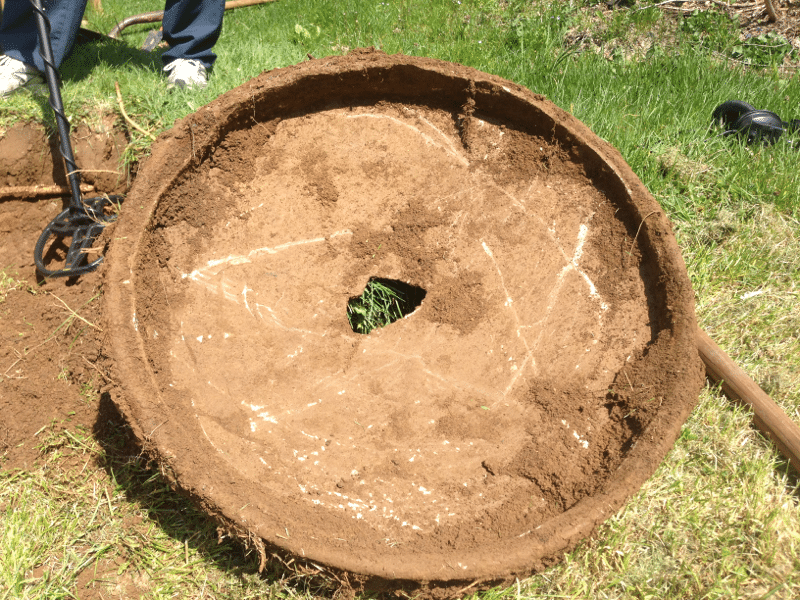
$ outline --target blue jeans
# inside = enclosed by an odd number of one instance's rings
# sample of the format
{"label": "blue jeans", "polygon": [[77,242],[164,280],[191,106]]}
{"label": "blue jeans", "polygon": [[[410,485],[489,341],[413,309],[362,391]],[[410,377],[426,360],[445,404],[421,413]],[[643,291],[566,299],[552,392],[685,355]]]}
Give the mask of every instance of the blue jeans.
{"label": "blue jeans", "polygon": [[[6,55],[36,67],[40,72],[45,70],[44,62],[40,55],[40,44],[32,4],[27,0],[8,0],[5,4],[0,25],[0,46]],[[57,69],[74,44],[87,1],[51,0],[42,2],[51,24],[51,43]]]}
{"label": "blue jeans", "polygon": [[164,39],[171,47],[161,56],[165,65],[176,59],[191,59],[200,61],[208,70],[212,67],[216,57],[212,50],[220,35],[222,27],[225,0],[166,0],[165,11],[163,21]]}
{"label": "blue jeans", "polygon": [[[163,63],[167,64],[178,58],[198,60],[210,70],[216,58],[212,50],[221,32],[224,10],[224,0],[166,0],[163,22],[165,39],[171,46],[162,56]],[[6,0],[0,27],[0,46],[5,54],[44,71],[44,63],[39,53],[39,42],[32,5],[28,0]],[[44,0],[43,4],[51,24],[51,41],[55,63],[58,69],[73,47],[88,0]]]}

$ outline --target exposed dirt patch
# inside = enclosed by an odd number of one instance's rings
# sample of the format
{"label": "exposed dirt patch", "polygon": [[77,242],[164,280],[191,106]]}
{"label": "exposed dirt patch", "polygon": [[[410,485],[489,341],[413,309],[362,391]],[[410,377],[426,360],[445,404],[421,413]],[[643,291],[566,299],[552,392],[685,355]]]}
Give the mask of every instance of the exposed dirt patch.
{"label": "exposed dirt patch", "polygon": [[[640,29],[636,28],[627,29],[623,35],[614,31],[614,16],[617,11],[643,9],[647,4],[613,0],[601,2],[582,10],[586,21],[567,32],[564,42],[566,46],[584,51],[589,50],[602,54],[608,60],[620,55],[629,60],[639,60],[655,49],[667,51],[674,46],[677,28],[682,20],[691,16],[696,12],[718,12],[737,19],[740,27],[739,39],[744,42],[761,35],[772,34],[783,36],[796,50],[800,50],[800,6],[797,2],[773,1],[779,17],[777,21],[770,21],[763,0],[745,0],[728,5],[714,1],[685,1],[677,0],[673,3],[663,3],[658,7],[669,18]],[[784,63],[785,68],[795,70],[796,66],[787,54]]]}
{"label": "exposed dirt patch", "polygon": [[[48,136],[41,125],[21,121],[0,134],[0,186],[66,185],[66,175],[60,153],[57,136]],[[107,115],[102,120],[101,125],[92,129],[82,123],[72,132],[71,141],[77,165],[81,170],[82,182],[94,186],[97,193],[123,193],[131,183],[129,175],[122,165],[121,157],[127,145],[125,134],[115,126],[114,115]]]}
{"label": "exposed dirt patch", "polygon": [[[667,218],[617,153],[562,110],[508,81],[438,61],[360,52],[265,74],[193,114],[157,143],[131,194],[133,209],[119,222],[108,260],[106,326],[119,404],[140,440],[173,481],[237,533],[257,536],[279,551],[352,573],[370,587],[393,586],[453,591],[478,580],[483,586],[544,567],[589,533],[650,475],[674,440],[702,384],[702,368],[694,346],[693,294]],[[425,300],[412,315],[365,337],[351,332],[345,306],[373,276],[402,280],[426,290]]]}
{"label": "exposed dirt patch", "polygon": [[[78,285],[59,280],[32,287],[25,284],[11,290],[0,304],[0,455],[0,469],[31,468],[40,455],[39,446],[51,431],[80,424],[91,430],[97,418],[97,408],[92,392],[82,386],[102,383],[102,377],[93,365],[99,359],[98,331],[72,314],[68,307],[92,324],[99,323],[100,300],[97,275],[83,276]],[[16,271],[35,283],[35,275],[32,265]]]}
{"label": "exposed dirt patch", "polygon": [[[52,186],[66,186],[66,175],[56,139],[48,137],[40,124],[19,123],[0,134],[0,265],[11,278],[21,281],[0,298],[0,457],[0,469],[29,468],[39,457],[38,446],[53,429],[81,424],[91,429],[96,422],[97,408],[88,389],[105,382],[94,364],[98,360],[100,331],[94,325],[100,322],[99,279],[96,273],[76,279],[62,279],[38,284],[33,258],[33,250],[42,229],[70,203],[68,194],[45,197],[11,193],[12,188]],[[131,182],[120,158],[127,144],[125,134],[114,128],[114,116],[106,116],[94,130],[80,124],[72,134],[73,149],[83,182],[93,188],[87,195],[124,193]]]}

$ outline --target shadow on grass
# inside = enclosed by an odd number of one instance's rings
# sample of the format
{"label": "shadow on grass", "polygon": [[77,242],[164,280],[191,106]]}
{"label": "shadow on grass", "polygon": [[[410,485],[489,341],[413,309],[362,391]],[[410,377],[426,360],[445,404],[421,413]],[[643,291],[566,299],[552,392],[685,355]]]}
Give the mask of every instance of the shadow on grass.
{"label": "shadow on grass", "polygon": [[245,587],[251,588],[260,581],[277,590],[285,587],[292,588],[290,595],[311,595],[323,597],[332,597],[330,582],[300,575],[284,565],[280,560],[268,557],[264,570],[259,574],[259,555],[254,549],[247,549],[237,540],[228,537],[208,515],[200,511],[191,500],[171,488],[153,465],[143,454],[142,449],[125,420],[106,392],[100,395],[98,416],[93,428],[93,435],[104,451],[98,456],[98,463],[125,494],[127,501],[137,505],[144,517],[156,523],[168,536],[198,552],[206,563],[234,577]]}
{"label": "shadow on grass", "polygon": [[[149,52],[132,47],[123,42],[105,37],[101,40],[77,43],[60,68],[59,73],[62,81],[78,82],[90,78],[93,72],[100,66],[104,66],[111,70],[119,70],[122,66],[131,69],[160,73],[162,69],[161,57],[162,51]],[[31,99],[38,107],[40,121],[44,127],[47,135],[52,138],[51,147],[53,151],[55,168],[53,174],[56,184],[66,185],[66,177],[61,166],[57,134],[58,128],[48,94],[41,95],[31,94]]]}
{"label": "shadow on grass", "polygon": [[149,52],[129,46],[123,41],[105,38],[101,40],[77,44],[62,65],[61,72],[63,80],[80,81],[89,77],[94,69],[99,65],[106,65],[114,70],[124,66],[155,72],[159,72],[162,68],[160,51]]}

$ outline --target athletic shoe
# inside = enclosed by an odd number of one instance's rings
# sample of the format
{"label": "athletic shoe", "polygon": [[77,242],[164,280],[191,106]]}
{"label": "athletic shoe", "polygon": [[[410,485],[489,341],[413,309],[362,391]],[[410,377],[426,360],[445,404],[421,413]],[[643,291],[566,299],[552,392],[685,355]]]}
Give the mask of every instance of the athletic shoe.
{"label": "athletic shoe", "polygon": [[46,95],[48,91],[43,74],[34,67],[25,63],[5,55],[0,56],[0,98],[6,98],[14,92],[21,89],[26,89],[34,94]]}
{"label": "athletic shoe", "polygon": [[186,59],[176,59],[165,66],[163,70],[168,74],[168,82],[167,89],[173,89],[178,88],[182,89],[203,88],[207,86],[207,71],[205,66],[200,62],[196,60]]}

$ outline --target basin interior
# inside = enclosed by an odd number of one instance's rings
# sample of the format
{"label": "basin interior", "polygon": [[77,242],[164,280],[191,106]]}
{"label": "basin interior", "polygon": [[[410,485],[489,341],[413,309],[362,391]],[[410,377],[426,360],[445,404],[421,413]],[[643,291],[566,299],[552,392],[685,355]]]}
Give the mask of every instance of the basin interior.
{"label": "basin interior", "polygon": [[[441,534],[514,507],[515,520],[497,524],[491,533],[521,534],[591,493],[617,464],[633,431],[607,398],[619,370],[652,340],[645,287],[637,264],[607,242],[626,236],[625,226],[613,216],[617,207],[551,144],[480,116],[472,117],[480,144],[469,153],[460,144],[456,116],[429,107],[384,105],[322,110],[239,133],[239,151],[253,153],[250,176],[239,178],[217,166],[183,188],[177,201],[186,202],[193,191],[225,208],[227,216],[202,232],[183,220],[160,233],[176,281],[168,285],[160,323],[146,333],[167,356],[152,355],[170,374],[163,394],[201,427],[205,439],[237,470],[295,502],[324,507],[364,521],[397,543],[408,543],[418,531]],[[420,308],[394,324],[365,335],[355,334],[347,323],[347,303],[372,277],[395,278],[426,290]]]}

